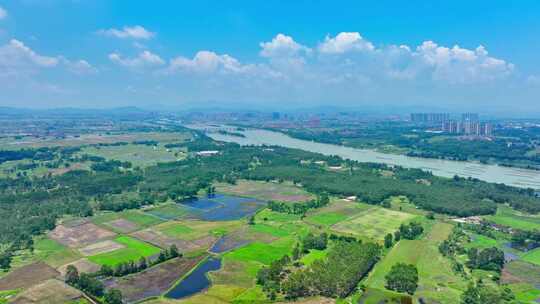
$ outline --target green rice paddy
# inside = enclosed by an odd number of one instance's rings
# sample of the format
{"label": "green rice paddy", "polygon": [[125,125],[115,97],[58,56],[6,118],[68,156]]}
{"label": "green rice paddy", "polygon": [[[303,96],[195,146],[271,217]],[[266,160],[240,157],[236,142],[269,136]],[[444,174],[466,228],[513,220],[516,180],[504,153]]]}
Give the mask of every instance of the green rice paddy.
{"label": "green rice paddy", "polygon": [[378,207],[375,207],[362,212],[351,218],[332,226],[332,230],[340,232],[362,236],[366,236],[378,240],[382,240],[386,234],[395,232],[401,224],[412,220],[418,216],[412,214]]}
{"label": "green rice paddy", "polygon": [[25,250],[13,258],[13,267],[16,268],[22,266],[38,261],[42,261],[53,267],[57,267],[74,261],[80,258],[80,256],[75,250],[71,249],[56,241],[43,236],[34,239],[34,251]]}
{"label": "green rice paddy", "polygon": [[168,204],[160,205],[154,208],[145,211],[145,213],[150,214],[157,217],[162,219],[167,220],[177,219],[187,214],[188,214],[188,209],[179,204],[173,203]]}
{"label": "green rice paddy", "polygon": [[472,238],[472,242],[466,244],[465,247],[468,248],[474,248],[472,247],[479,248],[485,248],[496,247],[502,243],[494,239],[482,235],[476,234],[474,234],[470,237]]}
{"label": "green rice paddy", "polygon": [[330,212],[326,213],[319,213],[314,215],[307,218],[307,221],[310,222],[317,224],[326,226],[330,226],[338,223],[348,218],[348,216],[338,213],[333,212]]}
{"label": "green rice paddy", "polygon": [[327,251],[325,250],[321,250],[311,249],[309,253],[303,256],[300,261],[304,264],[308,266],[312,264],[314,261],[322,259],[326,257],[327,253]]}
{"label": "green rice paddy", "polygon": [[277,237],[282,237],[290,235],[290,232],[286,230],[276,227],[264,224],[258,224],[250,226],[251,231],[262,233],[264,233]]}
{"label": "green rice paddy", "polygon": [[522,260],[529,262],[536,265],[540,265],[540,248],[536,248],[536,249],[530,251],[526,253],[522,256]]}
{"label": "green rice paddy", "polygon": [[178,149],[168,149],[162,146],[156,146],[158,147],[144,145],[126,144],[128,145],[88,147],[83,149],[82,152],[91,155],[101,156],[107,159],[112,159],[122,161],[129,161],[135,166],[139,166],[144,167],[156,164],[160,162],[169,162],[184,158],[185,154]]}
{"label": "green rice paddy", "polygon": [[159,248],[144,242],[138,240],[128,236],[120,236],[114,239],[117,242],[127,247],[110,252],[103,253],[96,255],[88,257],[89,260],[97,264],[101,265],[105,265],[114,266],[121,263],[128,262],[132,260],[136,262],[142,257],[149,257],[157,254],[161,251]]}
{"label": "green rice paddy", "polygon": [[444,303],[455,303],[464,289],[466,289],[466,282],[456,275],[453,271],[449,260],[441,255],[438,250],[438,244],[445,239],[450,233],[453,226],[449,224],[441,223],[437,223],[432,228],[424,239],[416,240],[400,240],[381,261],[377,263],[373,271],[366,282],[367,287],[383,290],[385,285],[385,276],[390,270],[393,265],[399,262],[409,263],[417,266],[419,274],[419,288],[414,297],[421,297]]}
{"label": "green rice paddy", "polygon": [[225,255],[230,259],[241,261],[255,261],[263,264],[268,265],[273,261],[278,259],[290,252],[290,248],[286,246],[275,246],[265,243],[255,242],[239,248]]}
{"label": "green rice paddy", "polygon": [[163,223],[153,227],[152,228],[170,237],[186,240],[195,240],[209,235],[220,236],[239,228],[243,222],[241,221],[223,221],[215,222],[195,220],[185,220],[181,221],[171,221]]}
{"label": "green rice paddy", "polygon": [[540,216],[530,216],[524,215],[504,205],[500,205],[497,210],[496,215],[486,216],[486,219],[500,225],[502,225],[518,229],[530,231],[535,230],[535,229],[540,230]]}

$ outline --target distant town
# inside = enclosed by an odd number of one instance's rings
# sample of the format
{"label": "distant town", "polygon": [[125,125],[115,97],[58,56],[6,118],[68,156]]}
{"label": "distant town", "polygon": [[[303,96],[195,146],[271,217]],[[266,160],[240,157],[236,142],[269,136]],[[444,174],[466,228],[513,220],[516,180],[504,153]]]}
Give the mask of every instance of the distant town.
{"label": "distant town", "polygon": [[441,130],[446,133],[455,134],[460,134],[482,136],[491,136],[493,131],[493,127],[492,123],[486,122],[481,122],[479,118],[480,117],[478,113],[463,113],[460,120],[452,119],[450,113],[411,113],[410,118],[412,122],[421,123],[429,123],[441,125]]}

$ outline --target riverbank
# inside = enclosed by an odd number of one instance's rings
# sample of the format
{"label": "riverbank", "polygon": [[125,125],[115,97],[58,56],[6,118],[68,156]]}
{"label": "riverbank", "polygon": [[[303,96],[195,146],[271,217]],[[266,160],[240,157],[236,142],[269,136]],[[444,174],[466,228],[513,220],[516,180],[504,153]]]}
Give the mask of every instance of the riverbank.
{"label": "riverbank", "polygon": [[239,131],[245,137],[230,136],[218,133],[219,128],[229,128],[225,126],[193,125],[187,125],[186,127],[208,132],[208,136],[216,140],[237,143],[241,145],[274,145],[319,153],[326,155],[335,155],[348,159],[364,162],[382,163],[410,168],[417,168],[432,172],[436,176],[451,178],[456,175],[463,177],[468,177],[494,183],[501,183],[511,186],[526,188],[540,189],[540,171],[516,168],[466,161],[459,161],[414,157],[396,154],[383,153],[368,149],[360,149],[332,144],[328,144],[294,138],[279,132],[257,129],[250,129]]}

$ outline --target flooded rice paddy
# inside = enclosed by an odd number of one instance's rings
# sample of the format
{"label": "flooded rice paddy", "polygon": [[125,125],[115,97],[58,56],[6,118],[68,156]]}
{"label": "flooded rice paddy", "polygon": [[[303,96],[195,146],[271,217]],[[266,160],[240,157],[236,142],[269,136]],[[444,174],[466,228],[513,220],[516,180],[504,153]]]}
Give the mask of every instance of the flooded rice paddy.
{"label": "flooded rice paddy", "polygon": [[189,199],[181,202],[182,205],[189,207],[196,217],[206,221],[221,221],[236,220],[253,214],[258,210],[266,206],[266,202],[250,198],[239,197],[219,194],[214,194],[206,197]]}

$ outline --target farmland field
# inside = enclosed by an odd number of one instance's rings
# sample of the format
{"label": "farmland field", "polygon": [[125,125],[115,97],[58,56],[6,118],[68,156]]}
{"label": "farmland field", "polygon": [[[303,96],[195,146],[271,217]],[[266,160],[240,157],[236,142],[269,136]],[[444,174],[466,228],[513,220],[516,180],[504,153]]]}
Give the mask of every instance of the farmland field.
{"label": "farmland field", "polygon": [[160,205],[156,207],[148,209],[144,212],[152,215],[164,220],[168,220],[177,219],[189,213],[188,212],[187,208],[180,204],[174,203],[167,203],[169,204]]}
{"label": "farmland field", "polygon": [[138,240],[127,236],[120,236],[115,239],[115,242],[119,243],[125,246],[125,248],[120,249],[113,251],[92,256],[88,257],[89,260],[97,264],[113,266],[125,262],[134,261],[138,261],[140,257],[149,257],[158,254],[160,251],[160,249],[147,243]]}
{"label": "farmland field", "polygon": [[421,297],[444,303],[458,303],[460,294],[466,287],[466,283],[452,271],[450,261],[441,255],[438,250],[438,244],[445,239],[450,233],[453,226],[449,224],[441,223],[437,223],[432,228],[424,239],[416,240],[401,240],[395,245],[384,259],[375,266],[366,283],[367,287],[384,290],[385,282],[384,277],[395,263],[402,262],[412,264],[417,266],[419,274],[419,287],[415,297]]}
{"label": "farmland field", "polygon": [[119,233],[127,233],[131,232],[152,226],[163,222],[163,220],[157,217],[140,211],[134,210],[128,210],[130,211],[116,212],[105,212],[97,215],[92,218],[92,222],[96,224],[112,230]]}
{"label": "farmland field", "polygon": [[287,244],[280,244],[274,243],[270,244],[255,242],[239,248],[225,255],[229,259],[241,261],[255,261],[264,264],[268,265],[273,261],[280,258],[284,255],[289,253],[291,249]]}
{"label": "farmland field", "polygon": [[42,261],[53,267],[57,267],[76,260],[81,257],[76,251],[52,239],[43,236],[34,239],[34,251],[30,252],[26,250],[19,255],[14,259],[14,263],[18,265],[26,265],[33,262]]}
{"label": "farmland field", "polygon": [[0,291],[9,290],[13,290],[23,288],[27,288],[50,279],[52,279],[58,276],[60,273],[53,268],[43,262],[37,262],[32,264],[21,267],[9,273],[5,276],[0,279]]}
{"label": "farmland field", "polygon": [[492,215],[484,217],[488,220],[498,224],[518,229],[529,230],[540,229],[540,216],[528,216],[520,214],[517,212],[506,206],[502,205],[498,207],[496,215]]}
{"label": "farmland field", "polygon": [[276,227],[270,225],[262,224],[258,224],[250,226],[250,230],[261,233],[265,233],[276,237],[282,237],[290,235],[290,232],[286,230]]}
{"label": "farmland field", "polygon": [[536,249],[530,251],[523,255],[522,258],[525,261],[538,265],[540,265],[540,248],[536,248]]}
{"label": "farmland field", "polygon": [[531,283],[529,284],[540,286],[540,265],[533,264],[519,260],[515,260],[506,264],[503,270],[502,279],[504,283]]}
{"label": "farmland field", "polygon": [[103,240],[105,241],[98,242],[79,249],[79,253],[80,252],[85,256],[90,256],[118,250],[126,247],[119,242],[115,242],[111,240]]}
{"label": "farmland field", "polygon": [[242,225],[240,221],[226,221],[214,222],[194,220],[185,220],[181,221],[174,221],[163,223],[152,228],[172,238],[177,238],[185,240],[193,240],[201,238],[208,235],[212,235],[219,236],[238,228]]}
{"label": "farmland field", "polygon": [[185,132],[168,133],[160,132],[134,132],[130,133],[108,134],[86,134],[76,137],[69,137],[60,139],[55,137],[43,137],[37,138],[33,137],[9,138],[1,138],[0,143],[4,149],[15,150],[26,148],[53,147],[58,146],[67,147],[97,144],[102,143],[107,144],[121,142],[128,142],[148,140],[154,140],[161,143],[176,142],[180,142],[192,137],[189,133]]}
{"label": "farmland field", "polygon": [[49,237],[71,248],[75,248],[92,244],[101,240],[109,238],[115,236],[115,233],[101,228],[92,223],[88,222],[84,222],[73,226],[59,225],[53,230],[49,233]]}
{"label": "farmland field", "polygon": [[61,281],[55,279],[51,279],[37,285],[33,286],[17,295],[10,303],[16,304],[39,303],[81,303],[77,301],[84,299],[80,291],[68,285]]}
{"label": "farmland field", "polygon": [[327,251],[325,250],[321,250],[311,249],[310,252],[301,258],[301,262],[305,264],[306,265],[310,265],[315,261],[321,259],[322,259],[327,256]]}
{"label": "farmland field", "polygon": [[382,240],[387,233],[394,233],[399,228],[400,224],[410,221],[417,217],[416,215],[387,209],[378,207],[374,207],[363,212],[350,219],[338,223],[330,228],[339,232],[365,236],[375,239]]}
{"label": "farmland field", "polygon": [[132,302],[139,301],[146,298],[158,296],[164,293],[175,284],[177,280],[187,273],[206,256],[202,255],[194,258],[177,258],[155,266],[135,275],[123,278],[115,278],[107,280],[104,284],[109,288],[117,288],[122,290],[125,300]]}
{"label": "farmland field", "polygon": [[[512,242],[518,228],[540,227],[540,217],[506,207],[479,197],[493,191],[494,196],[508,198],[509,203],[533,208],[536,199],[521,192],[466,179],[445,179],[413,170],[348,161],[313,153],[276,147],[240,146],[214,141],[195,131],[194,140],[186,143],[176,134],[166,134],[159,143],[132,143],[133,136],[116,135],[127,144],[90,146],[36,153],[36,158],[52,157],[54,161],[87,162],[86,171],[48,174],[41,177],[17,175],[4,181],[3,201],[8,211],[3,213],[10,223],[2,231],[11,238],[0,246],[0,263],[10,259],[12,254],[11,269],[0,272],[0,297],[15,296],[30,303],[35,294],[45,295],[63,285],[69,265],[104,284],[106,292],[114,288],[121,290],[125,303],[302,303],[306,304],[385,303],[457,303],[470,282],[484,282],[501,289],[508,286],[520,301],[529,302],[539,300],[540,249],[526,251]],[[386,276],[398,261],[414,265],[419,273],[418,287],[410,296],[387,289]],[[454,219],[462,213],[487,218],[498,225],[457,224]],[[403,227],[400,241],[382,242],[386,234],[394,234],[403,225],[414,221],[421,225],[423,232]],[[152,262],[150,267],[115,267],[122,263],[137,262],[142,256]],[[80,156],[86,153],[131,162],[132,166]],[[533,230],[520,236],[530,249],[537,245]],[[85,142],[114,140],[112,135],[79,138]],[[500,274],[480,264],[487,259],[497,259],[486,265],[504,267]],[[475,262],[473,249],[482,250],[492,247],[503,252],[480,252]],[[182,255],[178,259],[169,253],[173,244]],[[105,265],[114,267],[113,274],[100,270]],[[14,230],[19,221],[25,221],[21,231]],[[55,300],[60,293],[47,296]],[[210,261],[209,268],[199,267]],[[164,143],[174,143],[169,150]],[[183,297],[177,301],[166,297]],[[502,264],[502,253],[508,261]],[[76,288],[87,288],[79,282]],[[68,304],[80,303],[67,299]],[[217,153],[197,153],[209,150]]]}
{"label": "farmland field", "polygon": [[296,186],[291,183],[280,183],[239,180],[235,185],[220,183],[216,184],[216,191],[241,196],[245,196],[268,201],[268,200],[290,202],[303,202],[315,197],[301,188]]}
{"label": "farmland field", "polygon": [[322,208],[309,212],[304,220],[308,222],[313,224],[328,227],[343,221],[367,210],[373,207],[373,206],[352,201],[345,200],[333,198],[330,199],[330,204]]}
{"label": "farmland field", "polygon": [[104,158],[122,161],[129,161],[135,166],[146,167],[161,162],[169,162],[184,158],[186,154],[176,149],[168,149],[162,146],[150,146],[146,145],[126,144],[128,145],[110,146],[104,146],[90,147],[83,149],[82,153],[104,157]]}
{"label": "farmland field", "polygon": [[485,248],[494,247],[498,246],[500,242],[494,239],[482,235],[476,234],[471,235],[472,241],[465,246],[467,248],[474,248],[472,247],[481,248]]}
{"label": "farmland field", "polygon": [[321,225],[330,226],[338,223],[348,218],[348,216],[342,214],[330,212],[326,213],[319,213],[315,215],[311,216],[307,219],[310,222]]}

